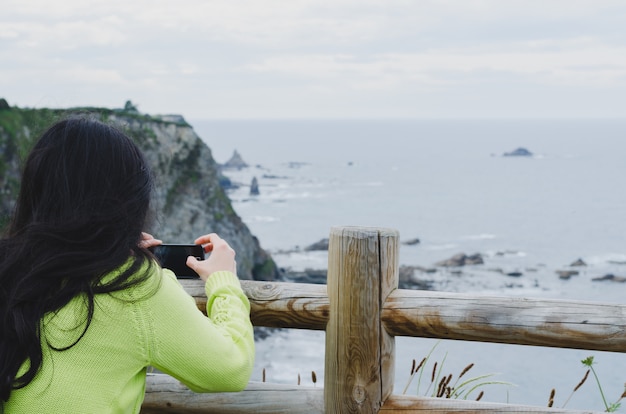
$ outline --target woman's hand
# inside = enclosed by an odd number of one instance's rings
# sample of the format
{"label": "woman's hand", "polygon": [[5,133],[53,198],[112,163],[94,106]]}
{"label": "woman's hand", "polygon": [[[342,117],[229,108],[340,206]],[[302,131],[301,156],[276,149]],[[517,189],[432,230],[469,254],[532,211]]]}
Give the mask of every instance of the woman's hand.
{"label": "woman's hand", "polygon": [[189,256],[186,263],[190,268],[200,275],[205,282],[211,274],[218,271],[228,271],[236,274],[235,252],[226,241],[222,239],[214,233],[198,237],[193,243],[202,245],[205,252],[210,254],[206,260],[197,260],[194,256]]}
{"label": "woman's hand", "polygon": [[143,232],[142,232],[140,241],[139,242],[139,247],[148,249],[148,248],[160,245],[162,244],[162,240],[156,239],[150,234]]}

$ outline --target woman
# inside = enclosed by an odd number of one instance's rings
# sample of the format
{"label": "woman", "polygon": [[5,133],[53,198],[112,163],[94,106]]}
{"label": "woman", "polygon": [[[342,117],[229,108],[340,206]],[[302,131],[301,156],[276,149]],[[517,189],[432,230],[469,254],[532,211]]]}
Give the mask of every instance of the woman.
{"label": "woman", "polygon": [[216,234],[203,235],[196,240],[210,255],[204,262],[189,257],[186,264],[198,273],[206,283],[208,318],[198,311],[192,298],[185,293],[172,272],[159,266],[148,248],[162,243],[142,231],[146,222],[153,182],[149,167],[139,150],[128,137],[111,126],[84,117],[60,121],[46,131],[35,145],[26,162],[15,212],[6,237],[0,240],[0,413],[138,413],[143,399],[147,366],[152,366],[175,377],[196,392],[237,391],[244,388],[251,374],[254,356],[253,332],[249,317],[249,303],[235,274],[234,250]]}

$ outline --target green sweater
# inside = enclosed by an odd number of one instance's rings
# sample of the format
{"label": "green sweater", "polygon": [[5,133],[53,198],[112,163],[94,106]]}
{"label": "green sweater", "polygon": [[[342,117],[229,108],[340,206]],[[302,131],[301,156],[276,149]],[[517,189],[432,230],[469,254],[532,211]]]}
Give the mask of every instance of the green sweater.
{"label": "green sweater", "polygon": [[76,298],[55,314],[46,315],[42,323],[43,365],[34,380],[24,388],[13,391],[4,408],[4,414],[29,413],[72,414],[139,413],[144,396],[147,366],[152,366],[176,378],[196,392],[240,391],[245,387],[250,377],[254,362],[254,343],[252,326],[249,317],[250,306],[236,276],[229,272],[217,272],[211,275],[206,283],[208,319],[197,308],[195,302],[183,289],[172,272],[154,265],[149,281],[120,292],[96,296],[93,321],[84,336],[77,344],[65,351],[53,351],[46,342],[58,348],[70,345],[79,337],[85,327],[85,298]]}

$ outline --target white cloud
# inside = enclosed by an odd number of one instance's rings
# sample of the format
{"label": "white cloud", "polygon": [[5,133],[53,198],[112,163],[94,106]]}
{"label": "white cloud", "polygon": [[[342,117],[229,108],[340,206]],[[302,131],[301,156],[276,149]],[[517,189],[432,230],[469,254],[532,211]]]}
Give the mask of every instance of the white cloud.
{"label": "white cloud", "polygon": [[[551,83],[575,86],[614,85],[626,86],[626,47],[610,47],[599,45],[595,47],[589,45],[585,47],[557,50],[529,48],[517,51],[500,51],[444,50],[421,53],[402,53],[375,55],[363,60],[354,55],[286,55],[267,58],[261,62],[246,66],[248,70],[287,76],[295,76],[313,79],[341,79],[350,83],[361,82],[365,79],[376,80],[386,79],[385,85],[404,88],[409,84],[451,84],[459,82],[472,82],[472,73],[490,71],[517,76],[525,76],[528,82],[537,83]],[[478,78],[475,82],[488,83],[490,79]],[[463,75],[462,78],[449,76],[454,73]]]}
{"label": "white cloud", "polygon": [[[414,113],[417,108],[442,111],[443,116],[466,112],[467,107],[486,115],[496,112],[508,104],[512,110],[543,112],[526,104],[526,91],[552,96],[551,108],[560,106],[556,100],[563,91],[595,97],[589,111],[617,113],[614,102],[626,93],[626,29],[621,21],[626,12],[626,4],[617,0],[273,0],[181,0],[174,2],[163,0],[107,0],[50,2],[46,0],[4,0],[0,20],[0,60],[4,63],[0,88],[9,100],[25,102],[19,96],[58,96],[59,101],[77,100],[73,105],[130,99],[144,102],[141,109],[155,112],[196,111],[199,104],[228,116],[262,116],[288,114],[311,116],[330,113],[330,101],[336,103],[333,114]],[[476,95],[498,97],[499,101],[481,98]],[[509,98],[500,91],[512,91]],[[563,109],[572,104],[562,101]],[[455,108],[461,102],[468,106]]]}

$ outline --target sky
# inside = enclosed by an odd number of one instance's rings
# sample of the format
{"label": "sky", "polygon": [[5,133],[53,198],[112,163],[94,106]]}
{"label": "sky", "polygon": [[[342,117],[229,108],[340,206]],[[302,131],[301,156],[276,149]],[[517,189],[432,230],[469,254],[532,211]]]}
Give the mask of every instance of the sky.
{"label": "sky", "polygon": [[624,118],[626,106],[626,0],[173,0],[0,0],[0,96],[14,106],[63,108],[85,106],[120,108],[129,99],[145,114],[181,114],[187,119],[304,119],[591,118]]}

